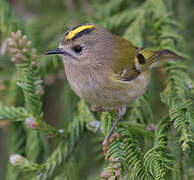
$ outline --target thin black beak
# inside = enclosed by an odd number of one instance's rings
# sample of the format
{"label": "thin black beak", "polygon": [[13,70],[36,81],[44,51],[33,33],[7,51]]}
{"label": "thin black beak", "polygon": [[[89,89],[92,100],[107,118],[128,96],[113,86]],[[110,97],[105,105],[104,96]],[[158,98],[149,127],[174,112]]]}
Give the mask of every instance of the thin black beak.
{"label": "thin black beak", "polygon": [[49,52],[44,53],[45,55],[58,54],[66,54],[66,52],[59,48],[56,48],[56,49],[48,51]]}

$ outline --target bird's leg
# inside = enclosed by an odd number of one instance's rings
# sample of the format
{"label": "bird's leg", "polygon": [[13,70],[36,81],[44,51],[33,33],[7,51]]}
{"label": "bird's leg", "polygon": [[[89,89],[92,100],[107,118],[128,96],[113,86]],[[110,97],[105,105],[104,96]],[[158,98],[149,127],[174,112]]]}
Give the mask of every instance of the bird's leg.
{"label": "bird's leg", "polygon": [[[108,149],[108,145],[111,137],[115,128],[122,117],[125,113],[126,111],[126,106],[123,106],[119,108],[118,114],[117,118],[108,134],[104,140],[103,143],[103,148],[105,155],[107,153]],[[117,135],[118,137],[118,134]]]}

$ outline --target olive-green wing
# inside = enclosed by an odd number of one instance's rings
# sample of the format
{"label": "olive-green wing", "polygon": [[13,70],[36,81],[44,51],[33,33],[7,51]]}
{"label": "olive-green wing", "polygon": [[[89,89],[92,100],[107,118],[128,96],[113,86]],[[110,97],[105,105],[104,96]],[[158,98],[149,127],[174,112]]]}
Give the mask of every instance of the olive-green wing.
{"label": "olive-green wing", "polygon": [[134,78],[135,77],[137,77],[138,73],[135,67],[134,60],[136,56],[137,52],[137,48],[132,44],[128,41],[120,37],[115,35],[115,50],[116,52],[114,53],[115,57],[114,56],[114,61],[112,61],[112,68],[115,74],[116,74],[116,78],[119,80],[130,80]]}
{"label": "olive-green wing", "polygon": [[115,58],[114,66],[113,69],[116,74],[117,79],[125,81],[129,81],[137,77],[140,73],[144,71],[149,70],[150,67],[154,62],[157,58],[157,54],[154,52],[150,50],[146,49],[140,49],[136,47],[128,41],[120,37],[116,36],[115,36],[117,44],[116,47],[117,51],[117,55]]}

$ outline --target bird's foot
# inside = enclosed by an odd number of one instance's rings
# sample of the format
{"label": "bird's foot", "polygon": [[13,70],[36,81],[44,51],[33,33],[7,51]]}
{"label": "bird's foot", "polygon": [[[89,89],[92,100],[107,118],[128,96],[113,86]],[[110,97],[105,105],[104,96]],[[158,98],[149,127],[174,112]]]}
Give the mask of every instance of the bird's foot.
{"label": "bird's foot", "polygon": [[103,149],[106,163],[107,161],[108,163],[109,158],[107,153],[108,151],[108,147],[109,143],[111,143],[114,139],[122,137],[121,136],[121,134],[117,133],[113,134],[112,136],[108,137],[105,138],[103,142]]}
{"label": "bird's foot", "polygon": [[91,110],[94,112],[104,112],[108,110],[108,108],[106,108],[99,106],[93,105],[92,107],[91,105]]}

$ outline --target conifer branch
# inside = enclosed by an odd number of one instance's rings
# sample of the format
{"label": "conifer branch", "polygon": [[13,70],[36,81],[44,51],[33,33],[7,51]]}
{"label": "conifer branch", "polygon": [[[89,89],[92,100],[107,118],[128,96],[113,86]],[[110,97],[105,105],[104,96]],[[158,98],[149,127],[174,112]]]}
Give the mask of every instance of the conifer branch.
{"label": "conifer branch", "polygon": [[148,92],[145,92],[144,94],[137,99],[133,105],[132,110],[131,108],[129,120],[135,122],[133,121],[143,124],[147,124],[151,122],[153,122],[153,115],[150,102],[149,103]]}
{"label": "conifer branch", "polygon": [[84,122],[85,120],[86,126],[86,128],[91,131],[96,133],[96,132],[100,130],[101,122],[97,120],[96,119],[94,115],[92,114],[90,110],[86,104],[83,100],[80,100],[78,104],[78,111],[80,115],[80,117]]}
{"label": "conifer branch", "polygon": [[142,179],[149,180],[150,178],[150,177],[149,173],[146,173],[144,163],[143,155],[138,141],[132,133],[126,128],[120,128],[121,134],[123,138],[124,150],[125,154],[124,159],[124,167],[126,172],[127,178],[133,180],[138,179]]}
{"label": "conifer branch", "polygon": [[14,154],[10,156],[10,163],[13,165],[18,167],[18,168],[23,170],[23,172],[30,173],[34,172],[41,171],[41,169],[39,169],[35,163],[32,163],[22,156],[17,154]]}
{"label": "conifer branch", "polygon": [[14,107],[10,107],[4,106],[1,102],[0,105],[0,120],[5,120],[20,121],[25,121],[25,119],[29,117],[29,114],[25,108],[20,107],[16,108]]}
{"label": "conifer branch", "polygon": [[[34,178],[37,180],[52,180],[56,174],[58,169],[62,166],[67,159],[69,159],[75,147],[78,143],[81,137],[84,130],[84,122],[80,117],[80,115],[75,115],[74,118],[73,122],[67,127],[68,131],[68,136],[66,139],[66,140],[61,141],[58,146],[52,154],[47,160],[45,163],[39,165],[37,164],[30,169],[30,166],[28,166],[28,171],[33,174]],[[24,172],[26,171],[25,167],[20,166],[21,171]],[[14,165],[17,166],[17,164]]]}
{"label": "conifer branch", "polygon": [[[111,137],[110,143],[109,141],[108,149],[104,151],[105,155],[105,158],[108,164],[108,165],[103,171],[101,174],[101,178],[104,179],[115,178],[121,178],[122,169],[122,165],[124,158],[124,146],[122,140],[121,142],[122,137],[120,134],[116,133]],[[102,123],[102,127],[104,132],[105,137],[106,137],[110,130],[117,116],[116,117],[116,113],[112,112],[104,112],[102,115],[101,119]]]}
{"label": "conifer branch", "polygon": [[[33,129],[39,130],[52,137],[58,137],[63,138],[66,136],[66,132],[58,130],[47,124],[42,120],[43,113],[42,112],[42,104],[41,100],[42,88],[41,84],[42,82],[40,78],[37,73],[37,67],[36,60],[37,56],[36,54],[36,50],[32,48],[31,43],[32,45],[32,42],[28,40],[26,35],[22,36],[22,32],[20,31],[15,32],[17,33],[12,33],[10,38],[8,40],[8,46],[10,50],[12,57],[12,61],[17,64],[16,65],[18,69],[22,70],[24,75],[23,78],[18,84],[22,89],[24,93],[25,100],[26,106],[26,110],[29,114],[27,118],[27,115],[25,120],[28,120],[28,118],[31,118],[31,125],[27,126]],[[29,121],[25,122],[28,123]]]}
{"label": "conifer branch", "polygon": [[[163,93],[161,94],[161,98],[164,103],[168,105],[169,109],[170,116],[170,120],[173,122],[175,127],[178,131],[180,135],[180,140],[182,143],[182,150],[184,151],[189,148],[189,142],[193,142],[193,139],[191,131],[191,127],[193,119],[193,113],[191,110],[193,105],[192,105],[191,101],[190,97],[187,95],[193,92],[190,90],[194,88],[193,83],[188,74],[187,68],[185,66],[182,62],[171,62],[166,62],[166,68],[165,72],[168,77],[166,84],[167,86]],[[159,44],[161,48],[174,50],[176,52],[178,51],[176,47],[175,41],[179,40],[176,35],[172,37],[166,35],[170,31],[173,24],[171,24],[168,17],[161,20],[160,19],[161,12],[167,14],[167,11],[164,4],[162,0],[159,1],[161,6],[159,11],[153,8],[153,14],[154,12],[153,18],[155,23],[153,25],[153,29],[156,33],[156,42]],[[157,5],[151,0],[150,2],[154,8]]]}
{"label": "conifer branch", "polygon": [[157,125],[155,131],[155,136],[153,148],[148,151],[145,155],[144,158],[145,158],[144,165],[146,169],[146,172],[150,173],[156,180],[164,180],[168,177],[167,175],[171,165],[170,163],[172,163],[172,160],[170,160],[172,157],[169,150],[167,146],[168,144],[168,132],[170,121],[169,123],[169,118],[165,118],[161,120],[160,121]]}

